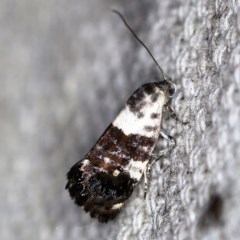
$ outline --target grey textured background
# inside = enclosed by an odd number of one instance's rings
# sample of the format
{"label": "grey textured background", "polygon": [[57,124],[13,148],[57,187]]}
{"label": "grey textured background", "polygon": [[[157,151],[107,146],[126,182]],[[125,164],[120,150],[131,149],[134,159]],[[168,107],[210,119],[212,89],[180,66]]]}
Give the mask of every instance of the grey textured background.
{"label": "grey textured background", "polygon": [[[1,140],[0,151],[1,157],[0,180],[0,240],[51,239],[55,240],[130,239],[185,239],[239,239],[240,233],[240,77],[240,25],[239,0],[224,1],[202,0],[142,1],[85,0],[73,1],[55,0],[24,0],[20,1],[2,0],[0,4],[0,74],[1,82],[0,95],[1,113],[0,122]],[[172,153],[154,166],[147,200],[143,201],[143,183],[139,185],[118,218],[106,225],[98,223],[73,204],[64,188],[66,182],[65,175],[69,168],[86,153],[123,106],[132,92],[142,84],[151,81],[154,64],[145,51],[131,36],[120,20],[110,12],[112,8],[116,8],[124,13],[130,24],[152,51],[167,74],[171,76],[179,88],[172,104],[180,118],[191,121],[189,128],[165,117],[162,127],[177,138],[177,146]]]}

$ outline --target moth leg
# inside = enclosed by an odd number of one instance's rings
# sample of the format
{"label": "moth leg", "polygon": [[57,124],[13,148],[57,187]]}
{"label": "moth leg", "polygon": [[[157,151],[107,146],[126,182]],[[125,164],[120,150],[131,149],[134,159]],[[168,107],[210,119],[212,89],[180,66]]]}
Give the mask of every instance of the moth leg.
{"label": "moth leg", "polygon": [[146,196],[149,184],[150,176],[150,172],[153,164],[152,161],[148,163],[146,168],[144,172],[144,199],[146,199]]}
{"label": "moth leg", "polygon": [[167,155],[167,153],[171,151],[176,145],[176,141],[175,138],[167,134],[162,130],[161,129],[160,134],[161,136],[168,141],[168,147],[164,149],[159,151],[157,155],[153,155],[153,156],[147,165],[147,166],[144,172],[144,185],[145,183],[144,192],[144,199],[146,199],[147,189],[148,191],[148,186],[150,178],[150,172],[152,167],[156,161],[157,161],[163,156]]}
{"label": "moth leg", "polygon": [[178,118],[178,117],[171,107],[170,106],[169,104],[165,104],[164,107],[165,110],[169,113],[172,118],[184,125],[189,125],[189,121],[185,122],[184,122]]}
{"label": "moth leg", "polygon": [[144,171],[144,199],[146,199],[146,197],[148,186],[148,181],[149,177],[148,176],[149,172],[148,168],[149,164],[148,162],[146,169]]}
{"label": "moth leg", "polygon": [[173,149],[176,145],[176,139],[173,137],[167,134],[165,131],[161,130],[160,133],[160,134],[163,138],[167,140],[168,144],[168,147],[162,150],[161,150],[158,152],[157,160],[154,161],[156,162],[158,160],[159,160],[160,157],[164,156]]}

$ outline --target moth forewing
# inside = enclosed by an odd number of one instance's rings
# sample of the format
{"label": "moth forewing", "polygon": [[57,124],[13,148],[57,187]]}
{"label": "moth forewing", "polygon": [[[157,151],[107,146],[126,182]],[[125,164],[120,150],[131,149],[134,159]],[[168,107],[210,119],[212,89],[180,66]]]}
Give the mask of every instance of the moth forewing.
{"label": "moth forewing", "polygon": [[69,191],[70,195],[78,205],[82,206],[86,212],[90,212],[90,216],[98,218],[100,222],[106,222],[116,216],[132,193],[134,188],[140,180],[147,167],[149,161],[158,139],[160,133],[161,127],[162,110],[169,97],[169,92],[173,85],[166,80],[161,82],[154,82],[146,84],[137,89],[129,99],[126,105],[116,118],[99,139],[90,151],[86,154],[85,158],[73,166],[67,175],[68,181],[66,187]]}

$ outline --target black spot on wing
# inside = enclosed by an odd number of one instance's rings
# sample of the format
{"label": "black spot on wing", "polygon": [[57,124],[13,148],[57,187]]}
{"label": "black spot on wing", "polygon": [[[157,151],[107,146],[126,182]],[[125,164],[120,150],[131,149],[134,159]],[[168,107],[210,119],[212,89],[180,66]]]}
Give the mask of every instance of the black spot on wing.
{"label": "black spot on wing", "polygon": [[157,93],[153,93],[151,97],[151,101],[153,102],[156,102],[158,100],[160,93],[159,92]]}
{"label": "black spot on wing", "polygon": [[146,104],[146,102],[144,100],[140,101],[138,101],[140,100],[134,97],[133,97],[128,101],[127,105],[129,106],[130,111],[134,113],[139,114],[139,113]]}
{"label": "black spot on wing", "polygon": [[138,118],[143,118],[144,116],[145,115],[141,112],[138,112],[137,115]]}
{"label": "black spot on wing", "polygon": [[152,83],[148,83],[143,85],[134,92],[127,102],[127,104],[132,112],[134,113],[138,113],[145,105],[146,103],[145,98],[149,95],[154,95],[154,97],[153,97],[152,101],[156,101],[156,99],[157,95],[155,95],[154,94],[159,87],[159,83],[153,82]]}
{"label": "black spot on wing", "polygon": [[144,129],[145,131],[150,132],[154,132],[158,131],[158,127],[156,126],[145,126]]}
{"label": "black spot on wing", "polygon": [[79,184],[83,181],[84,181],[83,173],[80,169],[82,165],[81,163],[74,165],[70,170],[67,175],[67,179],[68,181],[65,187],[66,190],[67,188],[72,199],[74,199],[76,204],[80,206],[82,206],[85,202],[87,198],[87,196],[82,194],[84,187],[84,185],[83,184]]}
{"label": "black spot on wing", "polygon": [[154,83],[149,83],[142,86],[143,87],[143,91],[148,95],[153,94],[156,90],[156,84]]}
{"label": "black spot on wing", "polygon": [[124,172],[120,172],[116,177],[106,172],[98,171],[96,173],[89,178],[89,182],[88,191],[97,199],[96,202],[101,200],[104,199],[104,201],[116,201],[116,199],[120,200],[125,199],[125,200],[131,195],[134,185],[135,181],[131,178],[130,177],[128,173]]}
{"label": "black spot on wing", "polygon": [[67,175],[68,181],[66,187],[69,191],[70,195],[75,201],[76,204],[83,207],[86,212],[90,212],[91,217],[97,218],[101,222],[107,222],[112,219],[115,218],[121,209],[121,207],[117,208],[114,208],[114,205],[125,202],[130,196],[137,182],[130,177],[128,173],[123,171],[118,174],[118,176],[114,176],[109,173],[96,168],[90,164],[84,171],[79,170],[79,167],[74,166]]}
{"label": "black spot on wing", "polygon": [[156,113],[152,113],[151,116],[152,119],[156,119],[160,117],[160,115]]}

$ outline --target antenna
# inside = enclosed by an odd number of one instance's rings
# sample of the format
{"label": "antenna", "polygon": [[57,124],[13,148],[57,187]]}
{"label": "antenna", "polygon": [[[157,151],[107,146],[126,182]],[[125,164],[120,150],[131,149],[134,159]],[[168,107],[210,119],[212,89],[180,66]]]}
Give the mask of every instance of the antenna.
{"label": "antenna", "polygon": [[112,12],[113,12],[119,16],[122,20],[125,25],[129,30],[132,34],[143,47],[144,47],[151,57],[161,72],[163,76],[164,80],[166,80],[166,77],[162,69],[152,54],[148,48],[142,41],[135,33],[131,27],[129,25],[125,19],[122,15],[121,13],[116,10],[112,10]]}

